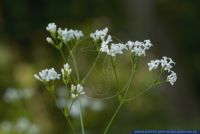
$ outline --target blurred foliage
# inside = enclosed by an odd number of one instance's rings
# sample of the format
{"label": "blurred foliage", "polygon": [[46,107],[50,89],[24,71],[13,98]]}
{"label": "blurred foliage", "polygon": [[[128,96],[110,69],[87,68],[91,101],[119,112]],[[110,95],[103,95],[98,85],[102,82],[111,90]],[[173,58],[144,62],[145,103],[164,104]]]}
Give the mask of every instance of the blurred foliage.
{"label": "blurred foliage", "polygon": [[[86,35],[98,28],[103,28],[108,26],[112,34],[123,41],[137,39],[142,40],[147,38],[152,40],[154,47],[141,62],[133,87],[131,94],[135,94],[140,90],[142,90],[152,77],[144,64],[151,59],[157,57],[164,55],[171,57],[176,61],[176,70],[178,76],[178,80],[174,87],[165,85],[152,90],[125,105],[109,131],[116,134],[129,133],[133,129],[200,129],[200,82],[200,42],[199,37],[200,25],[200,1],[196,0],[130,0],[62,0],[57,1],[53,0],[0,0],[0,77],[1,99],[7,87],[26,88],[32,88],[37,92],[34,96],[23,104],[11,106],[6,103],[2,100],[0,104],[0,121],[8,120],[14,121],[21,115],[27,115],[33,122],[41,127],[43,133],[54,134],[60,134],[68,132],[68,126],[62,115],[55,105],[52,99],[41,84],[37,82],[33,79],[33,74],[44,68],[54,67],[60,68],[63,62],[58,52],[51,46],[47,44],[45,40],[47,35],[45,28],[49,22],[54,22],[63,27],[79,29],[83,30]],[[111,101],[105,101],[105,107],[103,111],[98,112],[86,111],[84,118],[89,132],[97,134],[101,133],[117,105],[117,100],[114,105]],[[82,51],[78,58],[82,76],[86,71],[94,58],[95,54],[91,53],[87,55]],[[119,72],[122,77],[122,83],[126,81],[127,74],[129,74],[129,61],[123,56]],[[99,87],[99,83],[95,80],[101,79],[94,74],[102,74],[98,68],[94,72],[89,79],[94,81],[94,85],[87,85]],[[79,121],[72,122],[79,128]],[[103,64],[100,61],[99,66]]]}

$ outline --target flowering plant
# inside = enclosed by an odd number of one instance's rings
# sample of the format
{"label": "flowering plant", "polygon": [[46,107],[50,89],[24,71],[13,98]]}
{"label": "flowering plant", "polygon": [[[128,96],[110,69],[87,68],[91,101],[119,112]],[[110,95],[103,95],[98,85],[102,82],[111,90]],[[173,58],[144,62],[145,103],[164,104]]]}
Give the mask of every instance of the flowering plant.
{"label": "flowering plant", "polygon": [[[117,88],[117,93],[109,97],[101,98],[101,100],[110,99],[115,97],[119,97],[119,104],[110,120],[109,121],[103,133],[106,134],[108,131],[113,121],[116,117],[123,104],[128,101],[132,100],[138,96],[141,95],[150,89],[154,87],[163,83],[168,82],[173,86],[177,79],[176,73],[172,69],[175,63],[172,59],[165,56],[161,59],[152,60],[148,63],[147,63],[149,71],[155,71],[160,65],[160,70],[158,76],[146,89],[134,96],[128,97],[129,90],[131,85],[133,81],[133,77],[137,69],[138,61],[142,56],[146,56],[146,51],[150,49],[153,46],[150,40],[144,40],[143,42],[137,41],[129,41],[125,43],[120,42],[116,43],[113,42],[114,37],[108,34],[108,28],[101,30],[97,30],[89,35],[85,37],[82,31],[70,29],[65,29],[57,28],[56,23],[49,23],[46,29],[50,34],[51,36],[46,38],[47,42],[56,48],[60,53],[64,61],[66,62],[61,69],[61,74],[57,73],[54,68],[42,70],[39,74],[35,74],[34,77],[43,83],[47,89],[56,101],[57,99],[55,91],[56,91],[55,82],[57,80],[61,80],[65,86],[65,89],[68,95],[65,98],[64,102],[70,102],[70,105],[66,105],[59,107],[62,112],[67,120],[72,131],[75,134],[76,130],[69,117],[71,116],[72,108],[75,104],[75,103],[79,102],[79,109],[81,129],[83,134],[85,133],[84,122],[83,120],[81,98],[87,96],[88,96],[86,91],[85,82],[93,70],[97,62],[102,55],[106,55],[110,60],[114,74],[115,79]],[[93,41],[95,51],[97,55],[91,67],[86,75],[80,80],[80,74],[78,68],[74,50],[84,40],[89,39]],[[119,59],[119,57],[124,54],[129,55],[131,62],[131,72],[129,78],[123,89],[119,89],[119,84],[120,82],[117,70],[117,62]],[[64,47],[67,47],[69,56],[64,55]],[[165,73],[169,74],[166,79],[161,79],[161,76]],[[73,63],[73,69],[69,63],[69,59],[71,59]]]}

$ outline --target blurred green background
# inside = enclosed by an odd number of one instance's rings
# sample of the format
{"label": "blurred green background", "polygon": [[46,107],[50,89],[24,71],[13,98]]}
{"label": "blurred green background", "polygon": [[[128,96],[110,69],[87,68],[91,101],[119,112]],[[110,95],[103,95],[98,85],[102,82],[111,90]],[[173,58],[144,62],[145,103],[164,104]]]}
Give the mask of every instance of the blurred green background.
{"label": "blurred green background", "polygon": [[[150,39],[154,45],[145,58],[136,79],[138,85],[144,85],[148,82],[149,74],[147,69],[146,62],[154,58],[160,58],[163,56],[170,56],[176,63],[175,69],[178,79],[174,86],[170,86],[170,84],[164,84],[157,88],[152,90],[132,101],[124,105],[109,132],[115,134],[128,134],[134,129],[200,129],[200,31],[200,1],[196,0],[56,0],[0,0],[0,85],[1,93],[0,97],[3,98],[5,90],[11,87],[19,89],[31,88],[35,90],[35,95],[30,99],[12,104],[5,103],[1,98],[0,109],[0,121],[8,120],[12,122],[16,120],[19,116],[27,116],[36,124],[40,127],[42,134],[60,134],[69,133],[69,128],[63,116],[56,107],[52,99],[41,83],[40,83],[33,78],[33,74],[45,68],[55,67],[60,68],[63,62],[57,50],[46,42],[47,33],[45,27],[50,22],[55,22],[58,26],[83,30],[85,35],[98,29],[108,27],[111,34],[125,42],[128,40],[139,40]],[[98,112],[89,111],[89,114],[85,113],[84,118],[88,133],[95,134],[101,134],[109,119],[117,105],[117,100],[114,105],[112,100],[104,101],[104,109]],[[94,56],[91,54],[81,58],[79,65],[85,73]],[[126,65],[119,73],[127,74]],[[80,130],[79,121],[74,121],[74,122]],[[133,87],[131,92],[136,93],[137,89]],[[98,82],[92,86],[98,88]]]}

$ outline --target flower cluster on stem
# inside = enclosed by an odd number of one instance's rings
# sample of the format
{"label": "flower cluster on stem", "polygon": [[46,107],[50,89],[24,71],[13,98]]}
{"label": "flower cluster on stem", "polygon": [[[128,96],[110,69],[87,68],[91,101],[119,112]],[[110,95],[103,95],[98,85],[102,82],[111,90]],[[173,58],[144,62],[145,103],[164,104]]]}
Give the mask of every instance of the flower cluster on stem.
{"label": "flower cluster on stem", "polygon": [[94,41],[95,42],[100,42],[101,46],[100,47],[100,51],[106,53],[111,56],[115,56],[119,54],[123,54],[124,52],[124,50],[128,50],[132,52],[135,56],[139,56],[146,55],[146,50],[151,49],[149,48],[153,46],[152,43],[151,44],[150,40],[144,40],[144,42],[137,41],[133,42],[134,41],[129,41],[126,43],[125,44],[121,43],[113,43],[112,40],[113,42],[111,35],[108,35],[108,28],[106,28],[102,30],[97,30],[93,33],[90,34],[90,36]]}
{"label": "flower cluster on stem", "polygon": [[161,59],[159,61],[158,59],[154,60],[152,60],[147,64],[149,68],[149,72],[150,71],[157,69],[159,66],[160,64],[161,68],[161,74],[162,72],[163,71],[167,71],[165,72],[170,73],[167,77],[166,81],[170,82],[171,85],[174,85],[175,81],[176,83],[177,77],[177,76],[175,72],[171,70],[173,67],[174,64],[175,66],[175,62],[170,58],[165,56]]}

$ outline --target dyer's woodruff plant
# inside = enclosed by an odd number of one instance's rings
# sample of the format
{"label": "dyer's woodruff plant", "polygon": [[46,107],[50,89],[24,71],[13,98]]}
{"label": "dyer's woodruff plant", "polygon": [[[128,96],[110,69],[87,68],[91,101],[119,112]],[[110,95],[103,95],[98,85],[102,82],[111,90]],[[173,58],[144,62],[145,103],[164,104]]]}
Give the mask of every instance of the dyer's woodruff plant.
{"label": "dyer's woodruff plant", "polygon": [[[82,116],[81,97],[88,96],[84,89],[84,84],[88,77],[91,73],[95,67],[96,63],[100,56],[106,54],[111,60],[112,68],[114,72],[116,83],[119,83],[119,78],[118,73],[116,70],[118,57],[126,52],[130,56],[131,64],[132,64],[131,71],[129,78],[124,88],[120,90],[113,96],[107,98],[112,98],[116,97],[120,98],[119,104],[108,123],[103,133],[106,134],[119,111],[122,105],[127,101],[133,100],[137,96],[141,95],[150,89],[165,82],[169,82],[173,86],[177,79],[176,73],[172,69],[175,63],[172,59],[165,56],[160,59],[152,60],[148,63],[147,63],[149,71],[153,71],[159,68],[158,75],[154,81],[144,90],[136,95],[132,97],[127,97],[133,78],[133,74],[135,73],[139,58],[146,55],[146,50],[148,50],[153,46],[149,39],[142,42],[138,41],[129,41],[126,43],[118,42],[120,43],[113,43],[114,37],[108,34],[108,28],[101,30],[97,30],[89,36],[84,37],[83,32],[78,30],[57,28],[56,23],[49,23],[46,29],[50,34],[50,37],[46,38],[47,42],[55,47],[60,53],[64,61],[66,62],[61,69],[61,74],[57,73],[54,68],[42,70],[39,74],[35,74],[34,77],[43,83],[47,89],[56,101],[55,89],[56,89],[54,82],[61,79],[65,86],[68,93],[65,101],[69,101],[72,103],[61,108],[60,109],[64,115],[68,122],[71,129],[72,133],[76,134],[76,130],[73,125],[71,121],[70,114],[71,109],[73,106],[74,102],[79,101],[80,119],[82,134],[86,133],[85,132],[83,118]],[[88,39],[91,39],[95,47],[97,55],[91,67],[88,72],[81,80],[79,76],[79,71],[77,66],[76,59],[74,52],[76,47],[80,44],[81,41]],[[63,47],[67,47],[69,56],[65,56]],[[72,70],[71,65],[68,64],[70,58],[73,63],[73,68]],[[163,80],[160,76],[164,75],[168,74],[167,78]],[[73,76],[73,71],[75,72],[75,76]]]}

